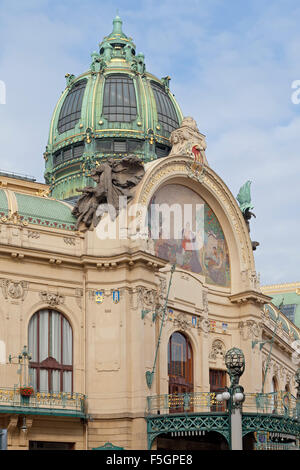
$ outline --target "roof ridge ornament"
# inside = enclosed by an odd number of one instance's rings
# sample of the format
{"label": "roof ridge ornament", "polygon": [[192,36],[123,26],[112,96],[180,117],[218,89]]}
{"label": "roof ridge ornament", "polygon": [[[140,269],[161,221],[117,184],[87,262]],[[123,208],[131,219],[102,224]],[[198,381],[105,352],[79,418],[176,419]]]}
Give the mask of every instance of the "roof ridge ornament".
{"label": "roof ridge ornament", "polygon": [[[245,221],[248,229],[249,235],[250,233],[250,222],[251,217],[255,217],[256,219],[256,215],[250,210],[254,208],[251,204],[251,197],[250,190],[251,182],[249,179],[240,189],[238,194],[236,198],[238,202]],[[259,246],[259,242],[255,241],[251,241],[253,251],[255,251],[257,246]]]}
{"label": "roof ridge ornament", "polygon": [[181,123],[180,127],[171,132],[170,139],[172,146],[171,151],[169,155],[178,155],[189,156],[194,158],[195,162],[198,162],[202,164],[208,165],[205,153],[206,147],[207,147],[204,135],[199,132],[196,121],[191,117],[184,117]]}

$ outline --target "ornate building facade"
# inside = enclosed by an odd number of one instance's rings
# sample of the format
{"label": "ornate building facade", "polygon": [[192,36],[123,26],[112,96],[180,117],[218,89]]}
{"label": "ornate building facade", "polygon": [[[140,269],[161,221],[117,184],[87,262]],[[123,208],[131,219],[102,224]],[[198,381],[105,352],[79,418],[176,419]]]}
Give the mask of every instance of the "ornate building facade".
{"label": "ornate building facade", "polygon": [[[278,433],[286,442],[296,446],[299,435],[296,400],[297,385],[293,343],[299,339],[300,330],[270,302],[271,298],[261,291],[247,225],[236,199],[207,162],[205,138],[192,118],[184,118],[169,88],[169,76],[160,80],[146,71],[143,53],[136,55],[133,41],[123,33],[121,19],[116,17],[112,34],[102,40],[98,53],[93,53],[90,71],[76,78],[68,73],[66,89],[60,98],[51,121],[49,141],[44,156],[46,163],[46,184],[5,176],[0,176],[0,241],[1,271],[0,336],[3,361],[0,365],[0,429],[5,430],[8,449],[93,449],[113,446],[126,449],[224,449],[231,446],[230,422],[226,402],[216,400],[218,392],[231,387],[224,360],[226,351],[234,347],[243,350],[246,367],[240,381],[245,391],[242,420],[245,449],[258,445],[257,432],[263,436]],[[111,218],[96,208],[101,203],[108,203],[112,193],[131,196],[128,205]],[[166,229],[167,215],[173,221],[183,218],[181,233]],[[135,164],[142,161],[143,172],[136,177]],[[105,227],[111,220],[110,236],[104,237]],[[185,220],[184,210],[188,205],[190,212]],[[82,191],[79,201],[77,189]]]}

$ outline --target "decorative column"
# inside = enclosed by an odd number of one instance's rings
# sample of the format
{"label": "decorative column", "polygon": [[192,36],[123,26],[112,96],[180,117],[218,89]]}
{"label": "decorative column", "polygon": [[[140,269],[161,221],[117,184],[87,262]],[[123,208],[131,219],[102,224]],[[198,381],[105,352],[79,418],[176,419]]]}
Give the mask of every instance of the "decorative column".
{"label": "decorative column", "polygon": [[233,348],[228,350],[225,356],[225,362],[227,369],[227,373],[229,374],[231,383],[229,390],[230,396],[228,402],[228,406],[231,422],[231,450],[243,450],[242,433],[242,404],[245,400],[244,389],[239,383],[240,378],[245,369],[245,358],[241,349]]}

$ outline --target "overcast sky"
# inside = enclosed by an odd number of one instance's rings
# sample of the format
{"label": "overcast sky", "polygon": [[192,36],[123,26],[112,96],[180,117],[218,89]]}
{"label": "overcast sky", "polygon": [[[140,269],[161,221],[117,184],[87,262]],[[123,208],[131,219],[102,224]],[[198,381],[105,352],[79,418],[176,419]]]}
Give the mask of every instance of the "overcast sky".
{"label": "overcast sky", "polygon": [[50,119],[56,103],[65,86],[65,73],[72,73],[76,75],[88,69],[91,61],[90,53],[97,48],[99,41],[112,30],[112,20],[118,8],[123,21],[123,31],[134,39],[138,51],[145,54],[147,70],[160,77],[171,75],[171,87],[185,115],[194,116],[200,131],[207,136],[207,156],[210,166],[221,176],[235,197],[241,185],[249,178],[252,182],[252,198],[256,217],[251,223],[251,237],[261,243],[255,253],[256,264],[262,283],[292,282],[300,281],[299,214],[300,186],[299,181],[300,159],[300,105],[292,102],[292,82],[300,79],[300,0],[118,0],[0,0],[0,80],[6,83],[6,105],[0,105],[0,169],[29,174],[43,182],[44,161],[42,157],[47,142]]}

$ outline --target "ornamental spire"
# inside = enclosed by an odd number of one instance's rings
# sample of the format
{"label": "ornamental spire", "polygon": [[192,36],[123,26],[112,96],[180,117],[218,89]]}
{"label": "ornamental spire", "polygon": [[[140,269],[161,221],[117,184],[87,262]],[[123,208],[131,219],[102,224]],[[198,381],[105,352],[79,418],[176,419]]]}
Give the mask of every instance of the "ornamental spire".
{"label": "ornamental spire", "polygon": [[115,34],[124,35],[123,31],[122,30],[122,25],[123,23],[121,19],[117,14],[113,21],[113,29],[112,34]]}

